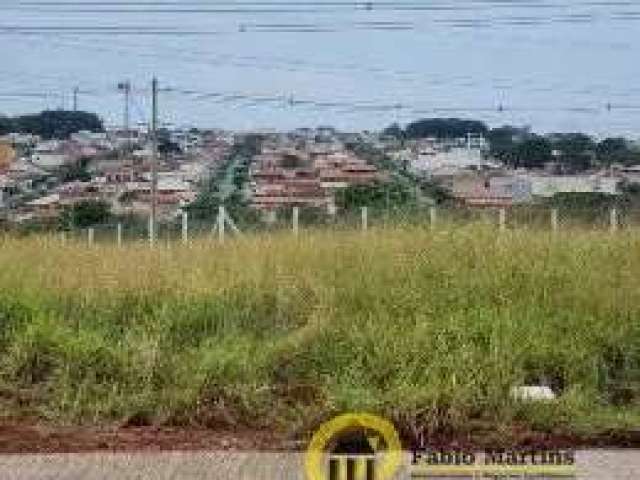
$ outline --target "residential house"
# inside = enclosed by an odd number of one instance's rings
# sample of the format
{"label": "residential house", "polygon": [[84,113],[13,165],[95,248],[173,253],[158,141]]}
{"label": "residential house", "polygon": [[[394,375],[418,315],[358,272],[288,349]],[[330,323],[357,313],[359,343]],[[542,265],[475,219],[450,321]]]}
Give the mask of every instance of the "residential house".
{"label": "residential house", "polygon": [[31,158],[31,162],[39,167],[46,169],[53,169],[58,168],[70,162],[71,158],[67,151],[65,151],[63,142],[58,140],[51,140],[38,143],[34,149]]}
{"label": "residential house", "polygon": [[602,193],[612,195],[616,195],[620,193],[618,188],[620,181],[619,177],[599,173],[597,174],[573,175],[544,175],[536,174],[526,175],[531,185],[531,194],[536,197],[547,198],[553,197],[556,193]]}
{"label": "residential house", "polygon": [[519,174],[504,173],[500,174],[486,174],[469,173],[465,175],[459,175],[451,177],[448,187],[459,204],[469,207],[508,207],[513,205],[526,203],[532,200],[531,184],[528,178]]}
{"label": "residential house", "polygon": [[54,193],[36,199],[26,203],[20,214],[20,220],[51,220],[56,218],[59,216],[62,205],[60,195],[56,193]]}
{"label": "residential house", "polygon": [[335,191],[353,184],[369,183],[381,178],[377,168],[332,143],[310,143],[303,151],[291,147],[279,148],[272,144],[264,148],[262,154],[256,156],[250,170],[252,203],[255,208],[263,210],[270,210],[284,206],[309,206],[330,208],[333,204]]}

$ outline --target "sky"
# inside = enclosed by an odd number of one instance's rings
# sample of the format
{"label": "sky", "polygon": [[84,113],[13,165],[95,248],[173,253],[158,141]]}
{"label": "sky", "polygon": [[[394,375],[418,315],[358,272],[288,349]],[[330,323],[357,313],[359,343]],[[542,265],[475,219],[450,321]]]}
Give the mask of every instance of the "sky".
{"label": "sky", "polygon": [[72,108],[73,89],[77,87],[79,108],[99,113],[111,125],[123,124],[124,100],[116,85],[129,79],[133,86],[130,110],[133,122],[149,122],[151,78],[158,77],[160,120],[166,125],[251,129],[262,128],[283,129],[329,125],[352,131],[381,128],[395,121],[404,124],[419,118],[436,117],[476,118],[492,125],[528,125],[537,132],[582,131],[601,137],[621,134],[640,139],[640,0],[488,0],[336,1],[286,0],[275,1],[135,0],[0,0],[0,114],[20,114],[50,108]]}

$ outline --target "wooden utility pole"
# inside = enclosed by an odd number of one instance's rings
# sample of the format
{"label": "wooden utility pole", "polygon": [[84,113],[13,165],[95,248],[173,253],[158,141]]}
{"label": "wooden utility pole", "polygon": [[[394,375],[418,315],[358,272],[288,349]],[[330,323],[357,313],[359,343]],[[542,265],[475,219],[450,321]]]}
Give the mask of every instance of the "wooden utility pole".
{"label": "wooden utility pole", "polygon": [[75,86],[73,90],[73,110],[74,112],[78,110],[78,101],[79,87]]}

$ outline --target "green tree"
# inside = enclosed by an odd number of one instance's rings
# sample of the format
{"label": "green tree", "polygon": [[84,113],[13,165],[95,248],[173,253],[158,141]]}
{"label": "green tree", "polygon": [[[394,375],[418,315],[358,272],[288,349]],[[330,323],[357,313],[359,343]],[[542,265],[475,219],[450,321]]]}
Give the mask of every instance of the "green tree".
{"label": "green tree", "polygon": [[260,217],[259,212],[252,208],[250,204],[244,199],[240,193],[234,192],[223,202],[215,191],[206,191],[199,194],[195,201],[185,208],[191,218],[199,221],[214,222],[217,218],[220,206],[224,206],[227,212],[234,221],[240,224],[256,223],[260,221]]}
{"label": "green tree", "polygon": [[547,201],[549,204],[562,210],[569,210],[573,209],[586,211],[591,210],[596,211],[600,209],[607,208],[619,204],[621,199],[611,194],[594,192],[592,193],[586,192],[565,192],[561,193],[557,193]]}
{"label": "green tree", "polygon": [[489,130],[487,137],[490,148],[490,155],[497,160],[502,162],[507,165],[514,166],[517,164],[516,151],[518,145],[527,139],[532,137],[528,129],[506,125]]}
{"label": "green tree", "polygon": [[469,133],[486,135],[488,132],[488,128],[486,124],[480,121],[452,118],[434,118],[419,120],[408,125],[405,130],[406,138],[413,139],[429,137],[444,138],[456,138],[463,137]]}
{"label": "green tree", "polygon": [[624,138],[616,137],[618,138],[607,138],[598,143],[596,147],[596,153],[598,164],[607,166],[615,163],[628,164],[633,164],[640,160],[640,156],[638,152],[631,150],[627,142]]}
{"label": "green tree", "polygon": [[558,160],[565,170],[571,172],[580,172],[589,169],[593,165],[596,155],[596,144],[590,136],[582,133],[564,133],[551,135],[552,143],[554,149],[559,150],[560,154]]}
{"label": "green tree", "polygon": [[620,189],[622,194],[620,203],[628,206],[634,208],[640,207],[640,184],[633,182],[624,182],[620,185]]}
{"label": "green tree", "polygon": [[453,200],[453,196],[450,190],[438,183],[430,180],[420,180],[419,184],[422,194],[431,199],[432,202],[436,204],[442,204]]}
{"label": "green tree", "polygon": [[370,184],[352,185],[336,192],[336,206],[341,210],[351,210],[365,206],[385,209],[405,206],[416,203],[415,191],[405,182],[394,180],[387,182],[378,182]]}
{"label": "green tree", "polygon": [[544,164],[552,160],[552,145],[545,137],[535,136],[518,143],[515,147],[513,153],[513,166],[517,167],[532,168],[542,168]]}
{"label": "green tree", "polygon": [[67,166],[63,166],[60,171],[60,178],[62,182],[83,181],[88,181],[92,178],[91,174],[87,169],[89,159],[85,157],[81,157],[76,163]]}
{"label": "green tree", "polygon": [[405,135],[405,133],[398,123],[393,123],[393,124],[384,129],[382,133],[383,135],[395,138],[399,140],[403,139]]}
{"label": "green tree", "polygon": [[28,133],[38,135],[46,139],[66,139],[73,133],[83,130],[94,132],[100,132],[105,130],[102,121],[96,114],[79,111],[73,111],[55,110],[53,111],[44,111],[38,114],[20,116],[13,119],[15,126],[15,130],[21,133]]}
{"label": "green tree", "polygon": [[106,202],[101,200],[84,200],[64,209],[61,214],[60,220],[63,227],[68,228],[76,227],[79,228],[84,228],[108,222],[111,217],[110,205]]}
{"label": "green tree", "polygon": [[14,120],[6,116],[4,116],[0,115],[0,135],[4,135],[8,133],[11,133],[16,131],[16,126]]}

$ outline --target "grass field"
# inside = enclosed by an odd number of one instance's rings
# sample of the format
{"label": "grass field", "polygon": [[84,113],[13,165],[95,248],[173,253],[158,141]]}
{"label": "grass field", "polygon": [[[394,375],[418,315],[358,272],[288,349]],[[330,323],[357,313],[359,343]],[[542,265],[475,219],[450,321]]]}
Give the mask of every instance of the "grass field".
{"label": "grass field", "polygon": [[[634,231],[616,233],[576,231],[557,233],[526,231],[498,232],[482,225],[432,231],[414,227],[358,232],[303,232],[297,239],[290,232],[253,236],[220,245],[205,238],[186,246],[150,249],[147,245],[89,247],[45,237],[0,240],[0,411],[5,418],[35,418],[51,424],[151,424],[217,427],[238,425],[300,431],[333,413],[364,410],[386,414],[408,431],[464,433],[491,425],[497,432],[518,424],[534,430],[588,434],[640,426],[640,236]],[[544,404],[517,403],[508,396],[511,386],[546,381],[561,393],[558,401]]]}

